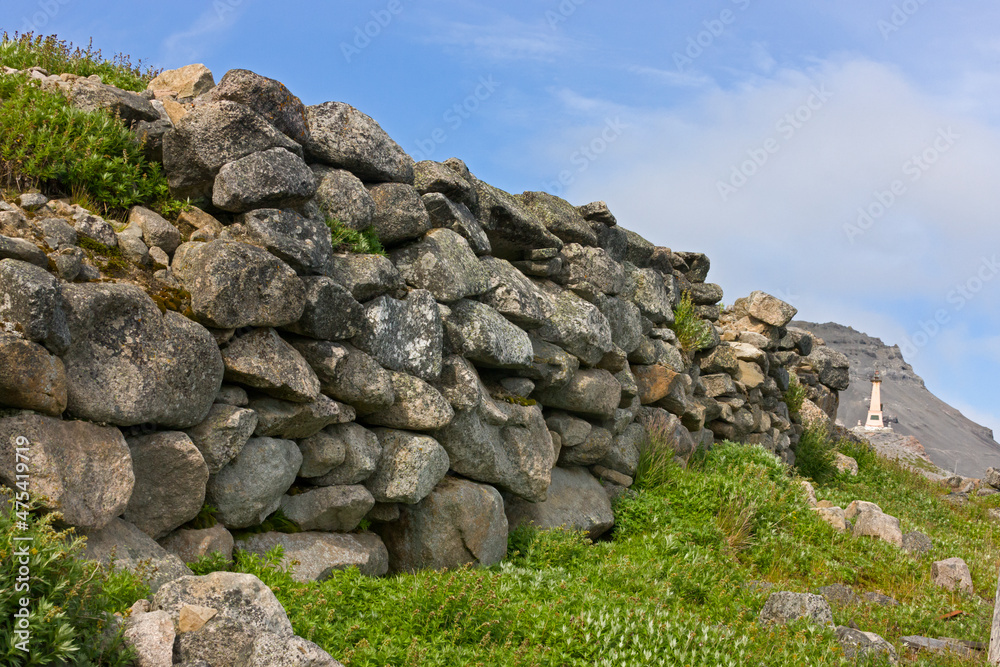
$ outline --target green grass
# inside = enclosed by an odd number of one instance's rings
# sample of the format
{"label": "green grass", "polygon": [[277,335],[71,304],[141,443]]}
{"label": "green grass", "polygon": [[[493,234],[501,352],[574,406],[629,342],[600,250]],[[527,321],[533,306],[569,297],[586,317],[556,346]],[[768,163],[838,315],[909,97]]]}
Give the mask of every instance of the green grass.
{"label": "green grass", "polygon": [[806,391],[794,373],[790,373],[789,387],[783,394],[782,399],[788,408],[790,416],[799,414],[804,402],[807,397]]}
{"label": "green grass", "polygon": [[827,426],[819,423],[814,423],[806,425],[795,450],[795,467],[798,473],[816,483],[824,484],[833,479],[838,473],[835,463],[835,450],[836,444],[832,440]]}
{"label": "green grass", "polygon": [[110,61],[105,60],[100,49],[95,50],[91,41],[84,50],[54,35],[43,36],[31,33],[10,35],[4,30],[0,46],[0,67],[4,66],[22,70],[32,67],[40,67],[52,74],[70,73],[85,77],[96,74],[101,76],[103,82],[125,90],[142,91],[159,72],[148,67],[143,68],[141,60],[133,66],[129,55],[115,54]]}
{"label": "green grass", "polygon": [[334,250],[340,252],[349,252],[359,254],[374,254],[382,256],[387,256],[374,228],[370,226],[360,231],[349,228],[337,219],[328,217],[325,222],[331,231],[331,239]]}
{"label": "green grass", "polygon": [[[867,603],[833,609],[836,624],[855,621],[862,629],[878,633],[898,647],[900,636],[913,634],[988,641],[1000,531],[984,514],[998,501],[975,499],[965,508],[954,508],[942,500],[943,490],[857,446],[847,444],[844,451],[859,460],[859,477],[837,476],[816,488],[818,496],[845,506],[853,499],[871,500],[901,520],[904,531],[919,529],[935,540],[935,552],[919,559],[882,542],[839,534],[808,509],[799,483],[776,458],[759,446],[723,445],[693,459],[687,469],[666,461],[635,496],[622,498],[616,505],[617,526],[612,540],[591,545],[584,535],[564,530],[545,532],[523,527],[511,533],[507,559],[497,567],[367,578],[352,570],[336,573],[323,583],[300,584],[278,566],[280,549],[263,558],[243,553],[227,568],[256,574],[275,590],[297,633],[316,642],[347,666],[416,665],[836,665],[845,664],[832,631],[799,624],[766,628],[755,621],[769,593],[754,582],[770,582],[779,590],[809,592],[832,582],[852,585],[857,592],[878,591],[898,599],[899,607],[881,607]],[[930,581],[930,562],[953,555],[964,558],[972,570],[977,595],[969,596],[937,589]],[[982,664],[952,657],[932,656],[911,664],[936,665]],[[939,617],[957,608],[965,613],[949,621]]]}
{"label": "green grass", "polygon": [[695,352],[708,346],[712,340],[712,325],[698,316],[689,292],[685,291],[682,295],[681,302],[674,311],[675,319],[674,324],[670,326],[676,334],[683,350],[687,352]]}

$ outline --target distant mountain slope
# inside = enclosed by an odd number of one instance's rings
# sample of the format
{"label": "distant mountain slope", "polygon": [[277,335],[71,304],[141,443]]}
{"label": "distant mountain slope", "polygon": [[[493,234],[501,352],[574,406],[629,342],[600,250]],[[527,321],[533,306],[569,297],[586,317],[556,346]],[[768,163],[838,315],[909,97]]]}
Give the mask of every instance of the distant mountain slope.
{"label": "distant mountain slope", "polygon": [[898,423],[890,424],[898,434],[917,437],[936,466],[965,476],[980,477],[989,466],[1000,466],[1000,444],[995,441],[991,430],[970,420],[935,396],[925,387],[924,382],[903,359],[898,346],[887,347],[881,340],[836,323],[819,324],[799,321],[791,324],[811,331],[824,340],[828,346],[846,355],[851,363],[850,372],[851,386],[841,393],[838,421],[850,429],[864,419],[869,405],[871,387],[870,378],[876,367],[883,376],[882,399],[885,416],[898,418]]}

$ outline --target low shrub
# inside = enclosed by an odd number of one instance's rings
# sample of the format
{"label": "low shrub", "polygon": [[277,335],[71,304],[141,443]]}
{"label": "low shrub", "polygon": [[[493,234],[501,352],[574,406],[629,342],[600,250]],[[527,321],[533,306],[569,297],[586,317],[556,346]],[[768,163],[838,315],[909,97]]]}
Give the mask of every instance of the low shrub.
{"label": "low shrub", "polygon": [[708,346],[713,339],[712,325],[698,316],[689,292],[685,291],[682,295],[681,301],[674,311],[674,324],[670,326],[676,334],[682,349],[686,352],[693,353]]}
{"label": "low shrub", "polygon": [[804,477],[809,478],[820,484],[825,484],[837,475],[838,471],[835,464],[835,447],[826,426],[818,423],[814,423],[806,426],[795,449],[795,469]]}
{"label": "low shrub", "polygon": [[335,218],[328,217],[325,222],[331,231],[331,240],[335,251],[362,254],[374,254],[383,256],[387,255],[374,228],[370,226],[360,231],[348,227]]}
{"label": "low shrub", "polygon": [[782,396],[782,400],[788,408],[790,415],[798,415],[806,398],[806,392],[794,372],[789,379],[789,387]]}

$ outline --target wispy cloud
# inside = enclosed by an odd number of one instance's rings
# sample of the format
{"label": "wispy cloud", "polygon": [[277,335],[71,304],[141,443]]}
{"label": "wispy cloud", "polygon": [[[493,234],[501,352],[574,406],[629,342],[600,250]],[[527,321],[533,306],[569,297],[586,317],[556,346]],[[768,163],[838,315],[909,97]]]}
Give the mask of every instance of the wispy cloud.
{"label": "wispy cloud", "polygon": [[650,80],[670,86],[687,87],[703,87],[712,83],[712,79],[706,75],[690,71],[684,71],[656,68],[655,67],[632,65],[626,69],[631,73]]}
{"label": "wispy cloud", "polygon": [[537,22],[524,22],[505,14],[495,13],[486,20],[477,23],[443,20],[428,16],[428,28],[420,38],[425,42],[438,44],[472,58],[492,62],[506,62],[524,60],[552,62],[579,48],[577,43],[561,34],[555,33],[543,23],[541,11]]}
{"label": "wispy cloud", "polygon": [[245,8],[243,0],[216,0],[210,9],[205,11],[185,29],[167,36],[162,43],[163,61],[180,64],[188,64],[202,58],[210,46],[224,33],[232,29],[237,23]]}

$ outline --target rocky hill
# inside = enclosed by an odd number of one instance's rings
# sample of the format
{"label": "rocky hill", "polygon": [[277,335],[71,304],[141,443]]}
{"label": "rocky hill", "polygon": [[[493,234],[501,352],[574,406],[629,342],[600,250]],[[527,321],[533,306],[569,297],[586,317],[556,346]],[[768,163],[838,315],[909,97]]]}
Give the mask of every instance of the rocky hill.
{"label": "rocky hill", "polygon": [[850,327],[834,323],[794,322],[795,326],[809,330],[826,342],[827,346],[846,355],[850,361],[850,386],[840,393],[839,421],[849,428],[864,420],[869,405],[871,386],[869,379],[877,367],[883,377],[882,394],[885,416],[898,421],[891,424],[893,430],[902,435],[917,437],[930,459],[941,468],[968,477],[980,477],[988,467],[1000,465],[1000,445],[995,441],[991,430],[972,421],[929,391],[923,381],[903,358],[898,346],[889,346],[879,339],[857,331]]}

